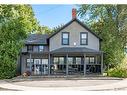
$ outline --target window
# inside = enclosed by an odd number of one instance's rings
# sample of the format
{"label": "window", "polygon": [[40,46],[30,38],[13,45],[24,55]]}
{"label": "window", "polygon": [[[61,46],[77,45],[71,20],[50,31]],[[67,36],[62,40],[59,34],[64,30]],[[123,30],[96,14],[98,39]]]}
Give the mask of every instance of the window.
{"label": "window", "polygon": [[53,59],[54,63],[54,64],[58,64],[59,62],[58,57],[54,57],[54,61]]}
{"label": "window", "polygon": [[95,57],[86,57],[85,60],[86,64],[94,64],[95,62]]}
{"label": "window", "polygon": [[89,57],[86,57],[85,60],[86,64],[90,63],[89,62]]}
{"label": "window", "polygon": [[81,32],[80,35],[80,44],[83,45],[87,45],[88,43],[88,33],[86,32]]}
{"label": "window", "polygon": [[33,59],[31,59],[31,62],[30,61],[30,59],[27,59],[26,66],[26,68],[30,68],[30,64],[31,63],[32,64],[31,67],[33,64]]}
{"label": "window", "polygon": [[64,64],[64,57],[59,57],[59,64]]}
{"label": "window", "polygon": [[69,32],[63,32],[62,35],[62,45],[69,45]]}
{"label": "window", "polygon": [[33,46],[27,46],[27,51],[33,51]]}
{"label": "window", "polygon": [[42,59],[42,64],[47,64],[48,66],[48,59]]}
{"label": "window", "polygon": [[43,51],[44,50],[44,46],[39,46],[39,51]]}
{"label": "window", "polygon": [[68,57],[68,64],[73,64],[73,57]]}
{"label": "window", "polygon": [[95,63],[95,58],[94,57],[90,57],[90,62],[91,64]]}
{"label": "window", "polygon": [[54,57],[53,59],[53,63],[56,64],[64,64],[64,57]]}
{"label": "window", "polygon": [[37,65],[41,64],[41,60],[39,59],[34,59],[34,64],[38,64]]}
{"label": "window", "polygon": [[81,64],[81,58],[80,57],[76,57],[76,64]]}

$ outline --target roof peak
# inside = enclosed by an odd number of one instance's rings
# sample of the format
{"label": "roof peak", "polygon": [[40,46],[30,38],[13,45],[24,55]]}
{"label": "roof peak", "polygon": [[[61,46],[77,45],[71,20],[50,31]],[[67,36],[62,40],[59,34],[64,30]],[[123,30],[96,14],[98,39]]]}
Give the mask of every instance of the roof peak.
{"label": "roof peak", "polygon": [[78,19],[77,18],[73,18],[72,20],[67,23],[61,28],[60,29],[49,36],[49,39],[56,34],[62,30],[73,22],[75,21],[84,28],[86,29],[94,35],[101,40],[102,40],[97,34],[90,29],[87,27],[89,26],[87,26],[82,22]]}

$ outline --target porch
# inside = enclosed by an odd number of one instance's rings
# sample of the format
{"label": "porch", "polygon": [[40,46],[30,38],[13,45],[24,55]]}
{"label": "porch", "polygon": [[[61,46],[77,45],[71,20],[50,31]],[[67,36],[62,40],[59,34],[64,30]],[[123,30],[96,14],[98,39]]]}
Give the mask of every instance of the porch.
{"label": "porch", "polygon": [[[46,54],[47,58],[35,59],[31,56],[34,54],[30,53],[29,54],[30,64],[29,69],[32,75],[37,75],[41,76],[48,75],[84,75],[95,74],[93,75],[102,74],[103,72],[103,52],[99,52],[91,50],[89,50],[90,52],[83,51],[82,48],[74,50],[72,50],[67,49],[66,51],[64,47],[64,52],[61,51],[63,51],[62,49],[53,51]],[[32,62],[30,61],[33,60]]]}

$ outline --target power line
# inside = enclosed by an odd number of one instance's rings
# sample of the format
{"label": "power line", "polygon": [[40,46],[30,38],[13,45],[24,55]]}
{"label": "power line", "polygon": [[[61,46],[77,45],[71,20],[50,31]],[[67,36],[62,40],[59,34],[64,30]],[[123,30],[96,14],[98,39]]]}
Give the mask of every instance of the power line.
{"label": "power line", "polygon": [[62,5],[60,6],[56,6],[48,9],[44,11],[38,13],[42,13],[43,15],[47,13],[52,11],[57,8],[62,7]]}

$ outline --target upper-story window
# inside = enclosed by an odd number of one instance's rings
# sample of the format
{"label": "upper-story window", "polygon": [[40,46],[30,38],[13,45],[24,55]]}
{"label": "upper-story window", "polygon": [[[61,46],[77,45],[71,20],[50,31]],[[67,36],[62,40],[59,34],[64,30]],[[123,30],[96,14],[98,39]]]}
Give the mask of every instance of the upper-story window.
{"label": "upper-story window", "polygon": [[62,35],[62,45],[69,45],[69,32],[63,32]]}
{"label": "upper-story window", "polygon": [[33,51],[33,46],[27,46],[27,51]]}
{"label": "upper-story window", "polygon": [[88,45],[88,33],[86,32],[81,32],[80,35],[80,45]]}
{"label": "upper-story window", "polygon": [[43,51],[44,50],[44,46],[39,46],[39,51]]}

